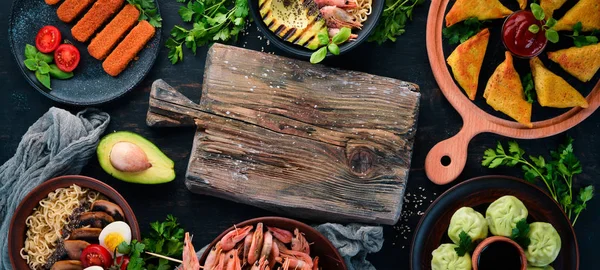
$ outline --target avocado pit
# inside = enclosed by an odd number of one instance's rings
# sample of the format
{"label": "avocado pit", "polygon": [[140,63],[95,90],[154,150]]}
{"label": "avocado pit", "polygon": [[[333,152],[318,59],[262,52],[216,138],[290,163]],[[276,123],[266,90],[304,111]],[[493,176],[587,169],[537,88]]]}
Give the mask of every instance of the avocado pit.
{"label": "avocado pit", "polygon": [[144,171],[152,167],[152,164],[148,160],[146,153],[138,146],[130,142],[121,141],[117,143],[113,146],[109,155],[110,162],[115,169],[122,172],[139,172]]}

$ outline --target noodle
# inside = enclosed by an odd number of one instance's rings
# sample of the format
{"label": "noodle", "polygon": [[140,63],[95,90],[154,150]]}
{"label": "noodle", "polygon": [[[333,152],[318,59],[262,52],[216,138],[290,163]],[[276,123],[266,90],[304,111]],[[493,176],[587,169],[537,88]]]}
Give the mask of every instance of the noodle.
{"label": "noodle", "polygon": [[356,0],[357,4],[357,7],[351,10],[349,10],[350,14],[359,22],[365,22],[372,11],[372,0]]}
{"label": "noodle", "polygon": [[48,194],[47,198],[40,201],[38,207],[34,208],[34,212],[26,220],[27,229],[24,247],[20,252],[22,258],[26,260],[31,269],[41,269],[55,250],[57,242],[62,238],[62,231],[64,226],[69,223],[69,217],[75,209],[79,207],[82,200],[92,202],[98,197],[98,193],[93,191],[89,191],[73,184],[70,188],[60,188]]}

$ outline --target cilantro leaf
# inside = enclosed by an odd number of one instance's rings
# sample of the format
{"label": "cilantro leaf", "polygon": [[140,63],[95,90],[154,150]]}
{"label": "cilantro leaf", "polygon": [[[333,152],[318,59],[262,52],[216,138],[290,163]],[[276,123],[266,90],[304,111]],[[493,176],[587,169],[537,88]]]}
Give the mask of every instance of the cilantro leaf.
{"label": "cilantro leaf", "polygon": [[147,20],[153,27],[158,28],[162,28],[162,17],[158,14],[158,10],[155,4],[154,0],[127,0],[128,3],[136,7],[140,11],[140,15],[138,20]]}
{"label": "cilantro leaf", "polygon": [[515,228],[512,229],[511,239],[517,243],[526,250],[530,243],[530,240],[528,236],[530,229],[530,227],[525,218],[517,222]]}
{"label": "cilantro leaf", "polygon": [[521,78],[521,79],[523,86],[525,95],[527,99],[527,102],[531,103],[535,103],[536,93],[534,90],[534,84],[532,76],[532,73],[528,73]]}
{"label": "cilantro leaf", "polygon": [[454,44],[463,43],[476,34],[483,28],[485,21],[480,21],[476,18],[470,18],[466,20],[453,25],[442,30],[443,37],[447,39],[450,44]]}
{"label": "cilantro leaf", "polygon": [[368,41],[381,44],[389,40],[390,41],[395,42],[397,37],[401,35],[405,32],[405,28],[408,21],[412,21],[412,17],[415,6],[420,5],[425,1],[423,0],[390,0],[385,2],[384,11],[379,22],[378,23],[372,33],[369,37]]}
{"label": "cilantro leaf", "polygon": [[467,233],[463,231],[459,234],[459,240],[458,247],[455,248],[456,254],[460,257],[464,256],[466,253],[470,253],[474,250],[476,245],[475,244]]}

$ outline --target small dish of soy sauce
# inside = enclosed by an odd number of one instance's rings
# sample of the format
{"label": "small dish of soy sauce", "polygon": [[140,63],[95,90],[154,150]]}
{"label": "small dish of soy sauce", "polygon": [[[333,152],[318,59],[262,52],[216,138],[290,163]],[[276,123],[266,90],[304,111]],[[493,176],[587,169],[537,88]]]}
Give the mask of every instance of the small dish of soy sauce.
{"label": "small dish of soy sauce", "polygon": [[497,236],[487,238],[479,244],[473,253],[472,260],[473,270],[527,270],[527,262],[524,250],[515,242],[507,237]]}

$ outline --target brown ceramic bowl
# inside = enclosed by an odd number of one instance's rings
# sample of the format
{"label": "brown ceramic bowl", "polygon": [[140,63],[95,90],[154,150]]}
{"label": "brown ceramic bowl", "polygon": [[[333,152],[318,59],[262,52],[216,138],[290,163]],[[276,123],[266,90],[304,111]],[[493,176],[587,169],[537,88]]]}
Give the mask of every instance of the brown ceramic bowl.
{"label": "brown ceramic bowl", "polygon": [[266,226],[276,227],[292,231],[297,228],[304,233],[307,240],[311,245],[311,257],[319,256],[319,266],[324,269],[339,270],[347,270],[345,263],[338,251],[327,238],[313,228],[301,222],[295,220],[279,217],[262,217],[245,221],[235,225],[226,230],[214,240],[212,242],[206,249],[200,260],[200,265],[203,265],[212,247],[215,246],[218,241],[235,228],[241,228],[245,226],[262,223]]}
{"label": "brown ceramic bowl", "polygon": [[133,211],[129,205],[121,195],[114,189],[108,185],[98,180],[89,177],[75,175],[71,176],[61,176],[47,181],[35,188],[27,195],[24,198],[16,209],[11,221],[9,233],[8,246],[8,250],[11,263],[14,269],[29,269],[27,263],[20,255],[20,251],[24,245],[26,230],[25,220],[32,214],[34,207],[51,192],[59,188],[64,188],[75,184],[83,188],[91,189],[99,192],[121,207],[125,216],[125,220],[131,228],[132,232],[132,239],[141,240],[139,226]]}
{"label": "brown ceramic bowl", "polygon": [[506,237],[500,236],[493,236],[485,239],[480,243],[477,246],[473,252],[472,259],[472,264],[473,270],[478,270],[478,266],[479,258],[483,250],[491,244],[498,242],[504,242],[508,243],[514,247],[518,252],[520,256],[520,260],[522,263],[521,270],[527,270],[527,261],[525,253],[522,247],[512,240]]}
{"label": "brown ceramic bowl", "polygon": [[418,225],[412,243],[410,259],[410,270],[431,270],[432,253],[440,244],[452,242],[447,235],[451,217],[458,209],[464,206],[471,207],[484,215],[487,208],[494,200],[506,195],[512,195],[521,200],[528,209],[528,222],[547,222],[553,225],[561,237],[562,247],[558,256],[552,265],[555,269],[574,270],[579,270],[579,254],[576,236],[569,220],[560,207],[546,192],[534,185],[514,177],[500,176],[484,176],[465,181],[451,188],[436,199],[426,211]]}

